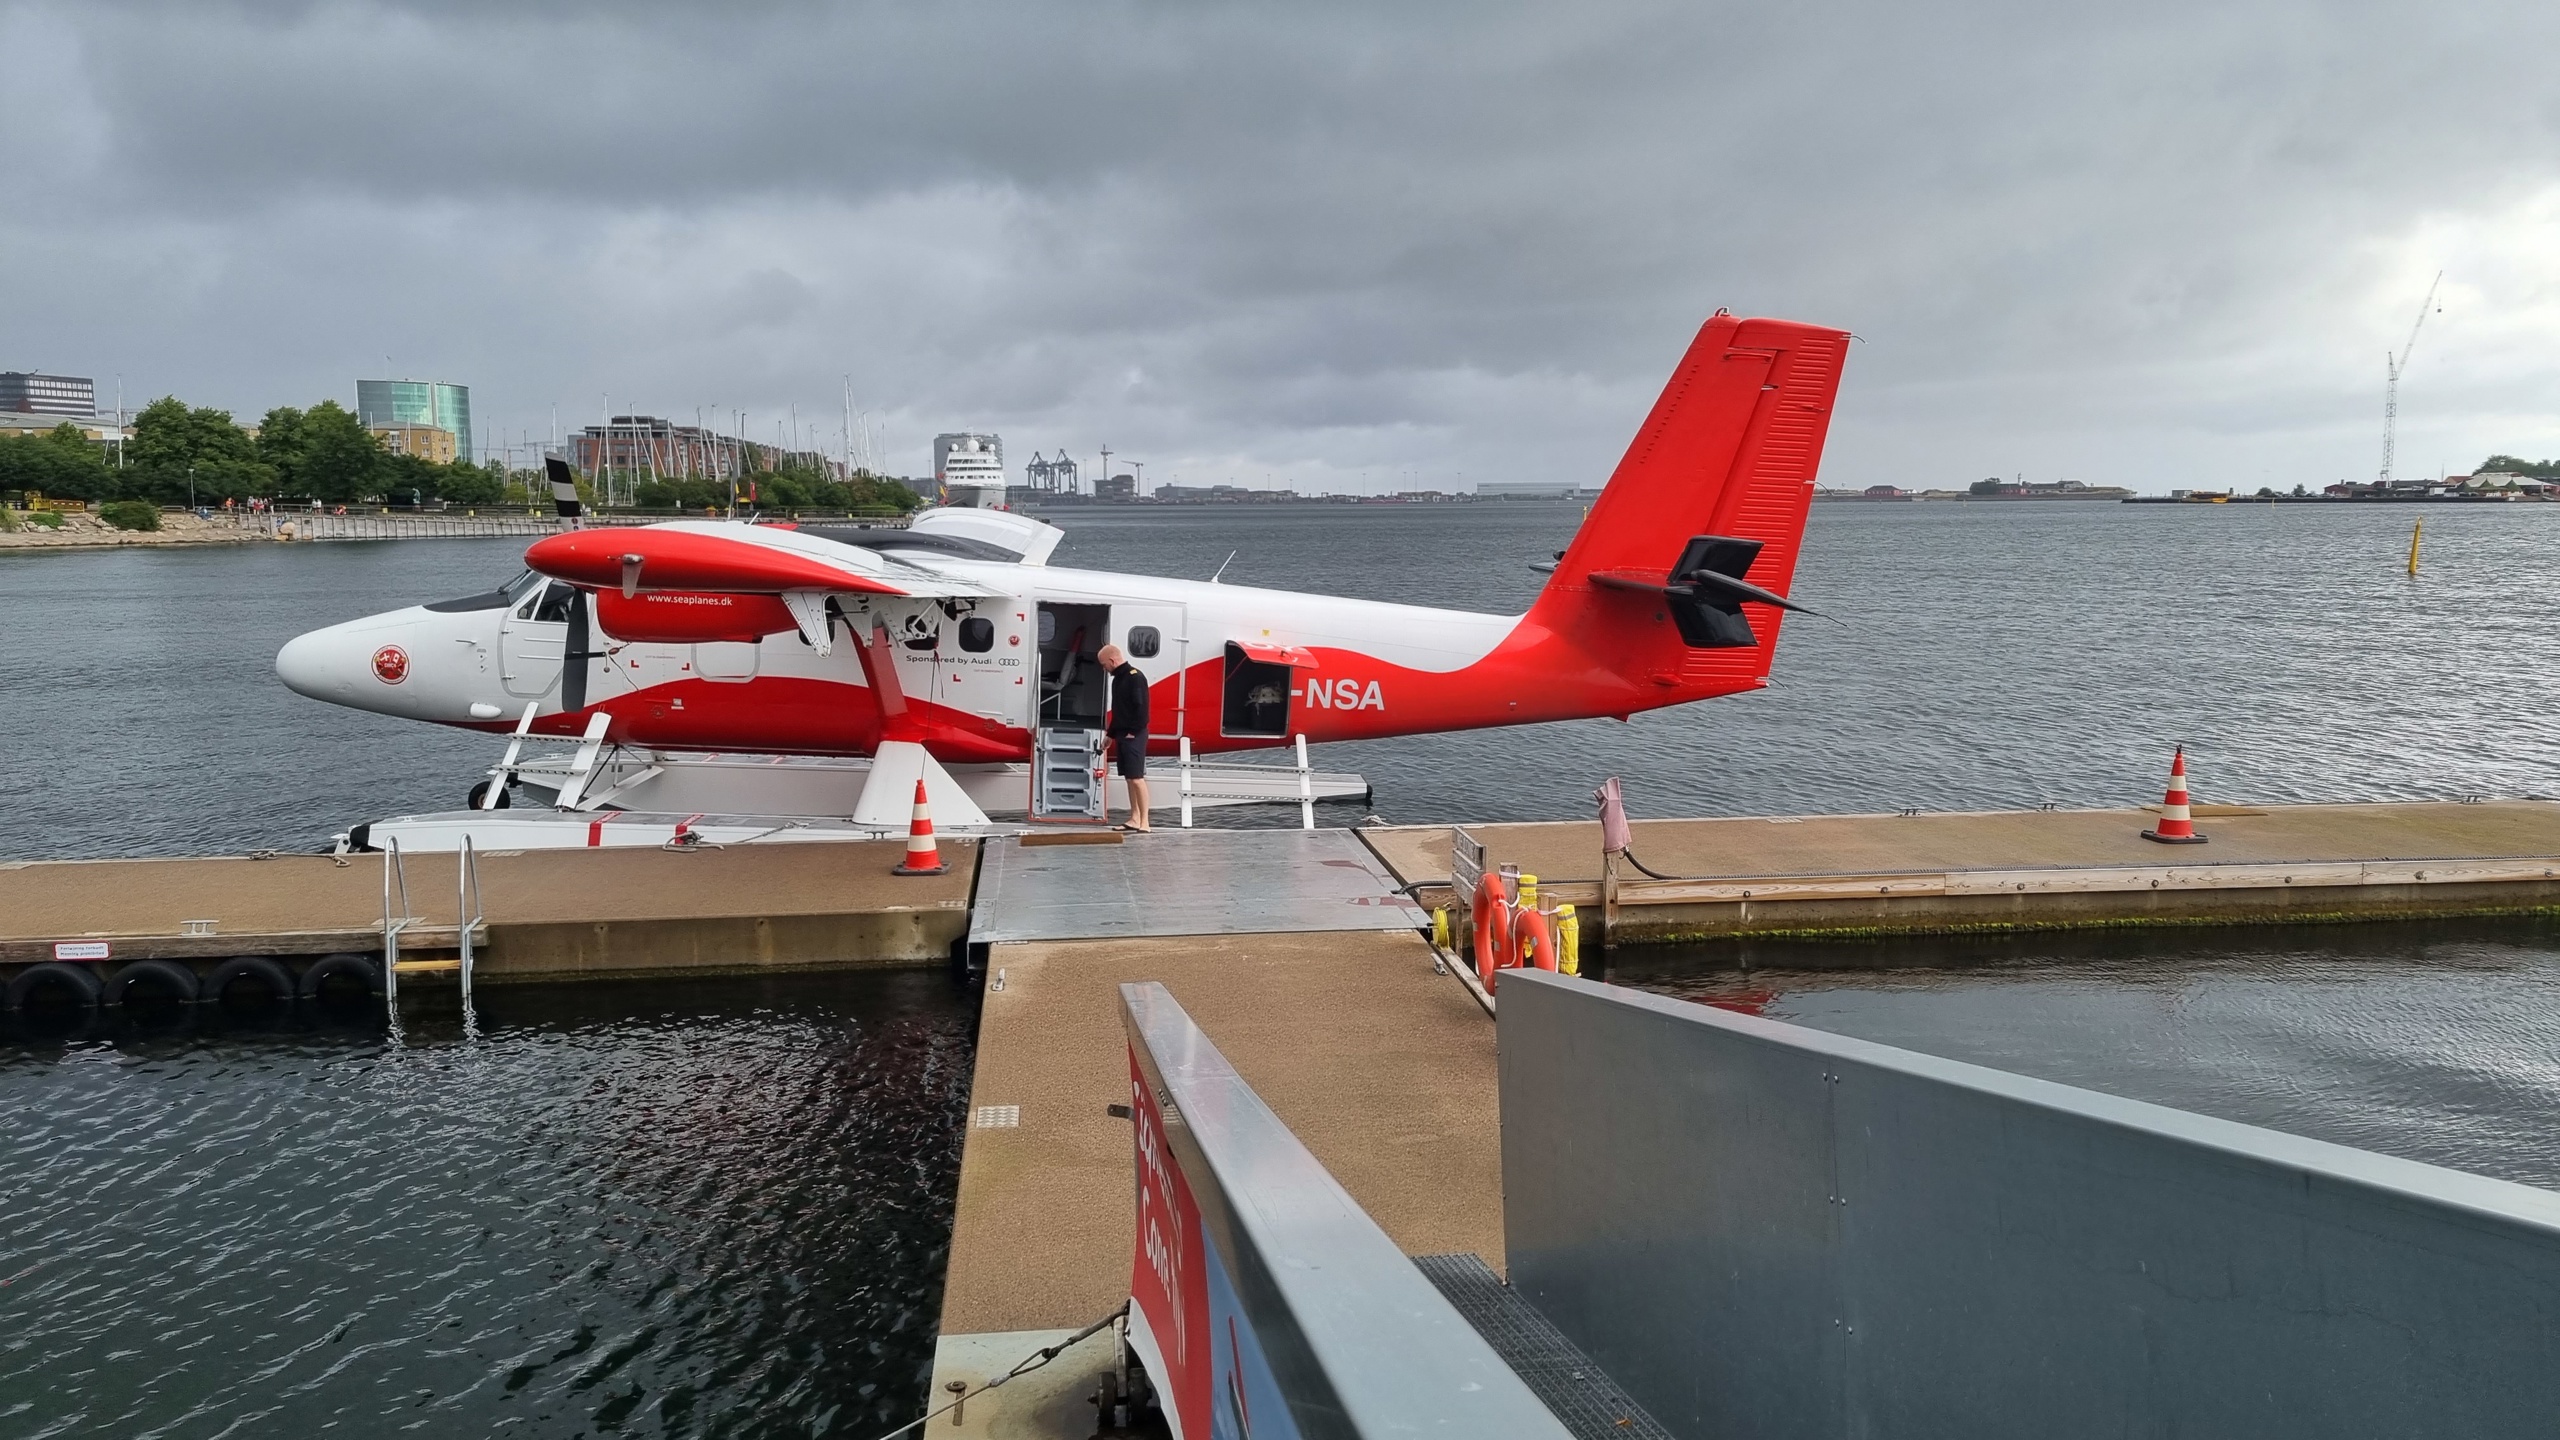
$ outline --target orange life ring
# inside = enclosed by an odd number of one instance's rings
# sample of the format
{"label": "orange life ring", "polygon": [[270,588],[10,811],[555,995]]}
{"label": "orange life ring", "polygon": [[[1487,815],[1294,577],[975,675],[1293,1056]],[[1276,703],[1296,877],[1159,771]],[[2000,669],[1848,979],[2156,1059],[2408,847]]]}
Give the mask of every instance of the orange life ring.
{"label": "orange life ring", "polygon": [[1480,983],[1489,994],[1494,991],[1496,970],[1513,963],[1512,927],[1508,922],[1510,904],[1502,880],[1496,875],[1488,873],[1482,876],[1471,907],[1474,930],[1474,954]]}
{"label": "orange life ring", "polygon": [[1534,909],[1523,909],[1516,918],[1513,951],[1514,963],[1551,971],[1559,969],[1558,948],[1553,926],[1546,915]]}

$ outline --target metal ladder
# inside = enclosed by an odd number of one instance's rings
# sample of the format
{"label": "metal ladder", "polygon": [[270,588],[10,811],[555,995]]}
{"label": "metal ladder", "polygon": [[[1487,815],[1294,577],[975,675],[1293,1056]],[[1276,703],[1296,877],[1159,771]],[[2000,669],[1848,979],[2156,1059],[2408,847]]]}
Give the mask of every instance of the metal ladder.
{"label": "metal ladder", "polygon": [[1042,726],[1036,733],[1031,780],[1030,817],[1034,820],[1101,820],[1106,818],[1107,792],[1102,757],[1106,740],[1102,731],[1081,727]]}
{"label": "metal ladder", "polygon": [[458,971],[467,1032],[477,1035],[476,1014],[473,1003],[474,931],[486,921],[474,841],[466,834],[457,859],[457,903],[458,960],[451,962],[402,962],[398,937],[423,919],[411,912],[405,878],[405,857],[395,837],[384,852],[382,979],[387,1013],[395,1035],[399,1027],[398,978],[403,973]]}

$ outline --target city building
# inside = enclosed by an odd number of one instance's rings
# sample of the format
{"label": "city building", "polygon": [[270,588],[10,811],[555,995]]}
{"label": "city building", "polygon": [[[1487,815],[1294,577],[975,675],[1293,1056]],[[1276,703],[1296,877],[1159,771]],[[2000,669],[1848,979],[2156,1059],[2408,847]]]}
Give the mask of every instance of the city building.
{"label": "city building", "polygon": [[600,425],[590,425],[569,437],[568,458],[573,467],[589,475],[664,481],[719,480],[790,467],[820,471],[836,482],[850,478],[843,462],[815,451],[785,451],[769,445],[760,445],[698,426],[683,426],[661,417],[646,415],[617,415]]}
{"label": "city building", "polygon": [[0,409],[0,435],[20,437],[47,434],[66,422],[73,424],[92,440],[110,442],[125,438],[124,432],[110,419],[68,417],[64,415]]}
{"label": "city building", "polygon": [[1157,503],[1176,504],[1224,503],[1288,503],[1300,498],[1293,489],[1263,490],[1224,484],[1203,487],[1161,484],[1152,493],[1151,498]]}
{"label": "city building", "polygon": [[402,380],[358,380],[358,418],[368,428],[378,432],[393,426],[427,426],[448,431],[454,438],[456,459],[473,461],[469,392],[466,386],[430,381]]}
{"label": "city building", "polygon": [[1528,499],[1551,500],[1576,498],[1577,486],[1570,482],[1480,482],[1474,491],[1479,499]]}
{"label": "city building", "polygon": [[458,455],[457,438],[453,432],[439,427],[421,424],[371,425],[370,430],[387,453],[416,456],[438,465],[451,464]]}
{"label": "city building", "polygon": [[2118,501],[2130,497],[2133,492],[2123,487],[2089,485],[2079,480],[2067,479],[2054,482],[2024,482],[2022,478],[2013,480],[1988,477],[1969,486],[1964,498],[1979,500],[2075,500]]}
{"label": "city building", "polygon": [[92,379],[25,372],[0,372],[0,411],[89,419],[96,415],[95,387]]}
{"label": "city building", "polygon": [[1094,497],[1098,501],[1130,503],[1137,498],[1136,480],[1134,474],[1123,473],[1097,480],[1094,487]]}
{"label": "city building", "polygon": [[612,415],[606,424],[588,426],[569,437],[570,464],[587,475],[629,475],[655,480],[725,479],[746,473],[748,447],[737,437],[719,434],[701,426],[681,426],[661,417],[646,415]]}

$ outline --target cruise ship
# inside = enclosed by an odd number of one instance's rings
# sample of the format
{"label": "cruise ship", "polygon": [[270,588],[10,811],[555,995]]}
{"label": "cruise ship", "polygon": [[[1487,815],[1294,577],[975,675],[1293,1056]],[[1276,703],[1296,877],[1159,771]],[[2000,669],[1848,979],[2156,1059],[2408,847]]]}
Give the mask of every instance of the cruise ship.
{"label": "cruise ship", "polygon": [[936,476],[948,505],[965,508],[1003,508],[1008,484],[1001,456],[1000,440],[990,435],[965,434],[941,438]]}

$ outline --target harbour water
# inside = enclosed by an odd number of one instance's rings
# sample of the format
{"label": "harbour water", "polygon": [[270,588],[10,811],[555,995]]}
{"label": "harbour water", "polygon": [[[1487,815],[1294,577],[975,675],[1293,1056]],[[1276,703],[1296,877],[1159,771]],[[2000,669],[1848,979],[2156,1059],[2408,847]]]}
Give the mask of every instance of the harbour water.
{"label": "harbour water", "polygon": [[0,1041],[0,1213],[9,1217],[0,1275],[0,1434],[12,1437],[286,1435],[874,1435],[910,1417],[929,1365],[973,1036],[970,1008],[939,973],[900,972],[699,984],[511,989],[489,996],[480,1038],[416,1022],[395,1048],[370,1014],[343,1026],[147,1018],[71,1038]]}
{"label": "harbour water", "polygon": [[[2560,678],[2536,606],[2560,578],[2560,506],[2432,507],[2422,577],[2405,576],[2408,515],[2388,506],[1818,505],[1795,595],[1834,618],[1788,622],[1770,690],[1632,718],[1324,747],[1320,765],[1369,774],[1380,814],[1402,823],[1583,816],[1596,779],[1622,773],[1636,815],[2000,808],[2156,801],[2171,744],[2189,744],[2197,800],[2305,801],[2560,793]],[[21,763],[0,768],[0,807],[15,820],[8,854],[57,857],[316,847],[352,821],[454,805],[495,755],[492,741],[304,701],[273,679],[274,651],[299,631],[416,601],[472,593],[517,570],[521,540],[457,540],[0,556],[0,724]],[[1206,577],[1227,560],[1226,581],[1494,611],[1524,610],[1581,513],[1567,504],[1506,503],[1396,507],[1199,507],[1068,511],[1057,564]]]}
{"label": "harbour water", "polygon": [[[937,974],[490,992],[480,1039],[418,1025],[395,1048],[373,1026],[130,1028],[0,1041],[0,1435],[179,1435],[405,1429],[424,1434],[877,1434],[920,1402],[967,1077],[970,1008]],[[1837,619],[1790,621],[1770,691],[1646,717],[1337,747],[1318,763],[1371,775],[1380,813],[1402,822],[1581,816],[1598,777],[1624,774],[1638,815],[2129,803],[2156,798],[2170,743],[2191,745],[2200,801],[2410,798],[2555,792],[2554,670],[2535,607],[2559,573],[2548,507],[2443,507],[2430,513],[2423,577],[2404,576],[2407,515],[2379,507],[1818,506],[1796,595]],[[1879,1039],[2539,1184],[2560,1183],[2552,1006],[2560,933],[2538,922],[1895,944],[1866,972],[1779,948],[1649,956],[1628,979]],[[317,847],[351,820],[457,804],[492,743],[302,701],[273,680],[273,651],[300,630],[413,601],[468,593],[512,572],[521,541],[450,541],[0,556],[0,723],[6,859]],[[1525,607],[1579,510],[1521,505],[1071,512],[1058,563],[1207,577],[1233,551],[1226,581],[1494,610]]]}

